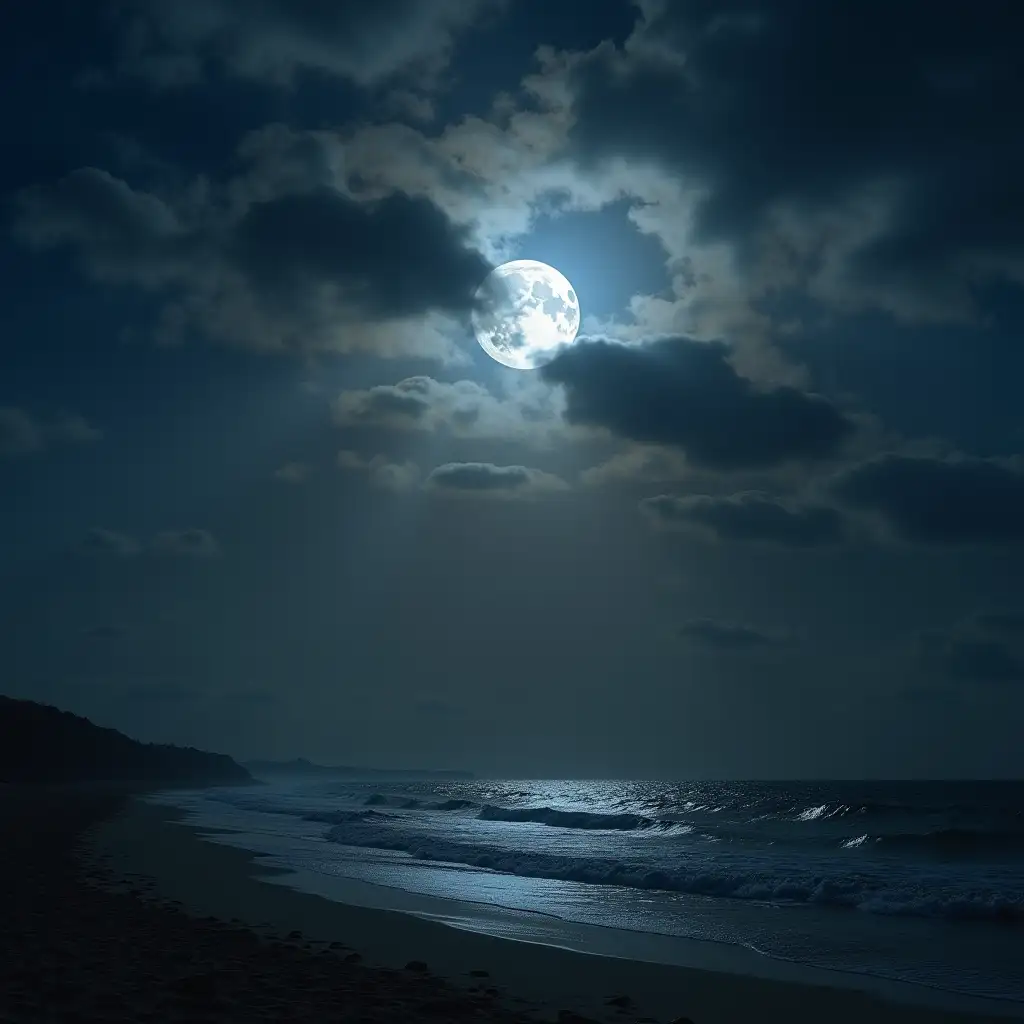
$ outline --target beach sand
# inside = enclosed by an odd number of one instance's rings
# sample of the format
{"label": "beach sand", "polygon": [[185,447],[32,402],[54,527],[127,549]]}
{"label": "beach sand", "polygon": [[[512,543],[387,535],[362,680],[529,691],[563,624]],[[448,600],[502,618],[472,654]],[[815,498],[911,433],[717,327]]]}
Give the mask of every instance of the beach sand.
{"label": "beach sand", "polygon": [[3,836],[0,852],[0,1021],[344,1021],[378,1024],[421,1021],[573,1021],[575,1013],[598,1021],[690,1020],[697,1024],[756,1021],[927,1024],[1006,1021],[1010,1006],[963,1000],[957,1013],[842,987],[827,971],[806,975],[837,982],[825,985],[617,959],[480,935],[403,913],[341,904],[260,880],[271,876],[244,850],[203,841],[170,808],[128,799],[125,787],[76,790],[0,790]]}

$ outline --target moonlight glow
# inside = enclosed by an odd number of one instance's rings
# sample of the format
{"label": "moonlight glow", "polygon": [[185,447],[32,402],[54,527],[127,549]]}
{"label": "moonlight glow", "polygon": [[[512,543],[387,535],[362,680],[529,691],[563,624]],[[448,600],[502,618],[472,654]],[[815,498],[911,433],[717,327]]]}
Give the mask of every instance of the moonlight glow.
{"label": "moonlight glow", "polygon": [[492,358],[513,369],[534,369],[551,359],[559,347],[572,343],[579,329],[580,309],[577,294],[568,280],[551,266],[534,260],[518,260],[496,267],[477,290],[477,308],[473,315],[474,332],[480,345]]}

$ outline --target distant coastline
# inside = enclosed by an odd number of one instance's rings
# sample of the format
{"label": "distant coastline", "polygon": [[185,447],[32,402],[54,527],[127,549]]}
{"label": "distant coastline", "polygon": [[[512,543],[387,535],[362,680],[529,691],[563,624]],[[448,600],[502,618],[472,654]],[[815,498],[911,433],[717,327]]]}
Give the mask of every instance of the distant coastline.
{"label": "distant coastline", "polygon": [[399,779],[406,780],[419,778],[473,780],[476,776],[470,771],[446,769],[384,769],[345,765],[320,765],[303,758],[282,761],[266,760],[252,760],[243,762],[244,767],[255,777],[300,776],[304,777],[329,776],[352,778],[381,779]]}
{"label": "distant coastline", "polygon": [[173,745],[145,743],[52,705],[0,695],[0,733],[6,738],[0,746],[0,784],[43,785],[101,782],[137,782],[162,786],[259,785],[261,778],[313,777],[379,780],[444,779],[465,781],[476,778],[470,771],[446,769],[387,769],[347,765],[321,765],[302,758],[280,761],[260,759],[239,763],[228,755]]}

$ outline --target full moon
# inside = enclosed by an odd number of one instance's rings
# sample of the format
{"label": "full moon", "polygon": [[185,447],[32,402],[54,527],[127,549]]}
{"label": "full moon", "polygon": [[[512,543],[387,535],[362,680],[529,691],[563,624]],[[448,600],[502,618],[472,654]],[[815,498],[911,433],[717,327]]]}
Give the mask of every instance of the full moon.
{"label": "full moon", "polygon": [[472,318],[474,332],[481,347],[495,360],[513,369],[534,369],[551,359],[560,347],[572,343],[579,329],[580,309],[577,294],[568,280],[551,266],[535,260],[517,260],[495,267],[476,292],[477,305]]}

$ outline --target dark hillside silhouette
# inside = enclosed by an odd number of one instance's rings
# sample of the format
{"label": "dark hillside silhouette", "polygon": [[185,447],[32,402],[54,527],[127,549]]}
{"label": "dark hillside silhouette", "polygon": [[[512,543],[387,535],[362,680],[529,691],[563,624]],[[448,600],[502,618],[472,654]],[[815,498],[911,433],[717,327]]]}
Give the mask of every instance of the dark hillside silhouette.
{"label": "dark hillside silhouette", "polygon": [[141,743],[113,729],[98,726],[87,719],[45,704],[0,696],[0,783],[42,784],[121,780],[174,784],[243,784],[255,782],[249,772],[226,755],[177,746]]}

